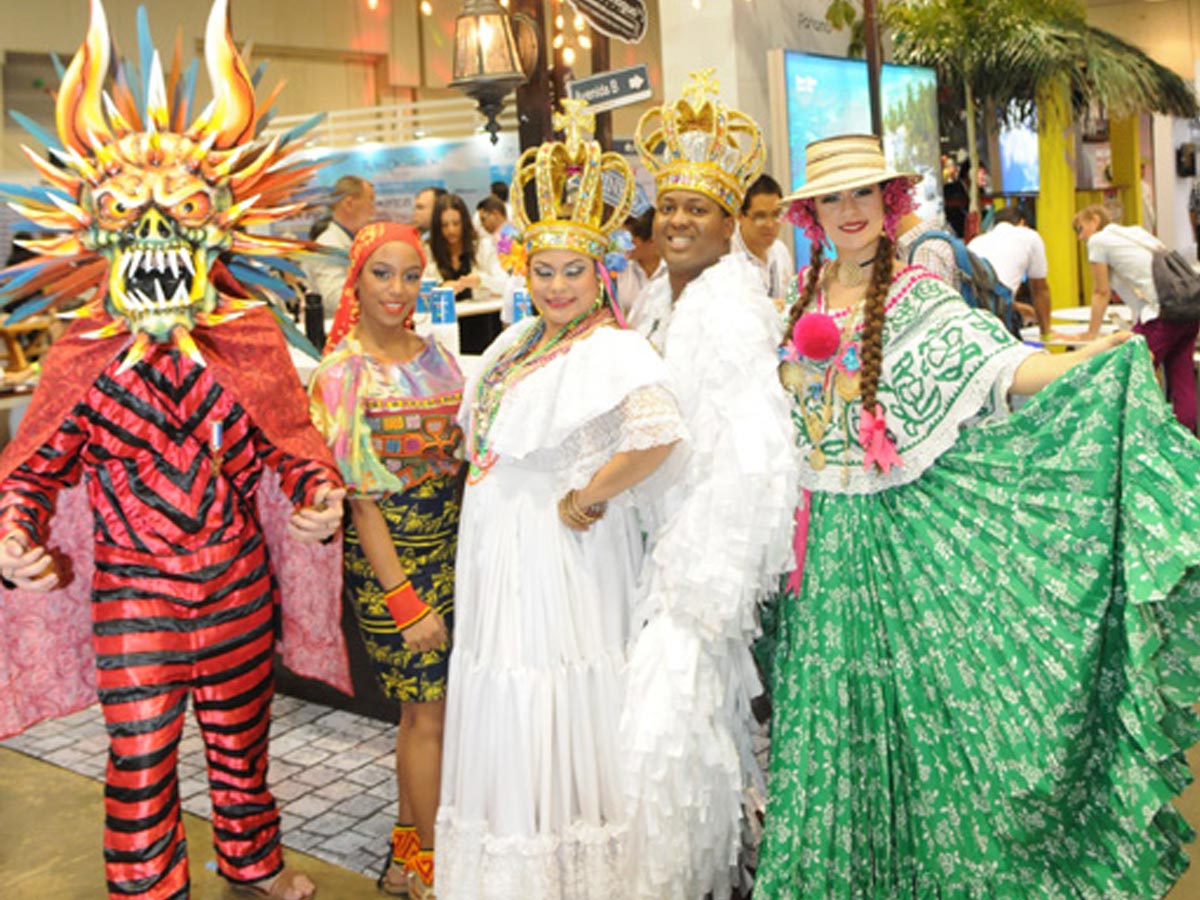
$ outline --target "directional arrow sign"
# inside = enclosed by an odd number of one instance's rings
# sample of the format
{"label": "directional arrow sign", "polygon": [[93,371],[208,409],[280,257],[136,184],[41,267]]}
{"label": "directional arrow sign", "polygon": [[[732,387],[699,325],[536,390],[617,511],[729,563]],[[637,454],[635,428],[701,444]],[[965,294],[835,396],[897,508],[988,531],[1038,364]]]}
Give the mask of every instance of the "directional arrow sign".
{"label": "directional arrow sign", "polygon": [[645,35],[648,20],[645,0],[572,0],[572,4],[588,21],[595,30],[610,37],[634,44],[639,43]]}
{"label": "directional arrow sign", "polygon": [[600,112],[649,99],[652,93],[647,66],[643,64],[623,69],[600,73],[570,82],[567,86],[568,97],[586,100],[589,106],[588,112]]}

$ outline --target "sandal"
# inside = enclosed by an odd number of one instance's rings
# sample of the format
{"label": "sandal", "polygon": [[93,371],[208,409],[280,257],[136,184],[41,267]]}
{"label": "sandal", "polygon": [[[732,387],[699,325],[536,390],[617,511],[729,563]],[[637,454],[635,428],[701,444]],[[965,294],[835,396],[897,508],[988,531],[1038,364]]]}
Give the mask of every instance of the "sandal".
{"label": "sandal", "polygon": [[376,882],[377,889],[388,896],[405,898],[409,897],[408,881],[406,871],[406,865],[410,857],[420,850],[420,842],[415,829],[412,825],[402,825],[397,823],[392,830],[390,851],[385,860],[383,868]]}
{"label": "sandal", "polygon": [[434,856],[433,851],[421,850],[408,861],[406,868],[406,875],[408,882],[408,895],[411,900],[436,900],[434,890]]}
{"label": "sandal", "polygon": [[[274,877],[255,883],[233,883],[234,888],[243,894],[268,900],[311,900],[318,893],[314,884],[308,893],[304,893],[304,889],[299,882],[300,878],[312,883],[302,871],[285,866]],[[264,881],[270,885],[269,889],[263,885]]]}
{"label": "sandal", "polygon": [[393,859],[389,853],[382,872],[377,879],[376,884],[378,890],[387,896],[399,898],[409,898],[407,871],[403,865]]}

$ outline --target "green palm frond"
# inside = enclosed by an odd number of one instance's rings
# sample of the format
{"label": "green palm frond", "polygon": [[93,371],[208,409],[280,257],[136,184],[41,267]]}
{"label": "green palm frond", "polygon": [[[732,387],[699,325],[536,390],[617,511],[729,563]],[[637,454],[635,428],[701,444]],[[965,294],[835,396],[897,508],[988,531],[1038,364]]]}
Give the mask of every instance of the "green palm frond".
{"label": "green palm frond", "polygon": [[968,84],[975,96],[992,100],[1012,114],[1020,115],[1034,107],[1039,87],[1062,79],[1071,89],[1072,103],[1078,113],[1097,102],[1117,118],[1145,111],[1190,118],[1200,113],[1192,87],[1182,78],[1117,36],[1088,24],[1075,0],[893,0],[881,9],[880,19],[893,35],[895,61],[934,67],[946,85]]}

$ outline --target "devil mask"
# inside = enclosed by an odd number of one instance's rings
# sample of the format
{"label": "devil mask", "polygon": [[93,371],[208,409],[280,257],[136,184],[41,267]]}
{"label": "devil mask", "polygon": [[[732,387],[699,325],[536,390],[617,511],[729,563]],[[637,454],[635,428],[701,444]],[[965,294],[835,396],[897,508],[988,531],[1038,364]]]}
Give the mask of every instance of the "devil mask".
{"label": "devil mask", "polygon": [[217,325],[236,317],[247,307],[287,291],[281,274],[300,271],[287,257],[312,250],[308,242],[248,233],[247,228],[277,222],[304,207],[296,199],[316,167],[292,158],[298,139],[317,119],[267,141],[259,139],[270,103],[256,112],[254,84],[232,41],[227,0],[214,1],[205,33],[205,60],[215,99],[202,110],[192,111],[196,67],[181,71],[179,41],[168,73],[151,45],[144,7],[139,12],[140,66],[116,54],[101,1],[91,0],[90,26],[84,42],[64,72],[56,100],[57,139],[26,120],[21,122],[45,144],[53,162],[22,148],[50,186],[34,189],[6,186],[13,208],[51,236],[23,243],[39,257],[0,273],[0,303],[41,295],[13,311],[10,321],[56,306],[61,300],[92,294],[76,314],[106,319],[94,334],[101,338],[129,331],[135,341],[126,366],[140,358],[149,342],[174,340],[188,355],[199,357],[189,333],[194,325]]}

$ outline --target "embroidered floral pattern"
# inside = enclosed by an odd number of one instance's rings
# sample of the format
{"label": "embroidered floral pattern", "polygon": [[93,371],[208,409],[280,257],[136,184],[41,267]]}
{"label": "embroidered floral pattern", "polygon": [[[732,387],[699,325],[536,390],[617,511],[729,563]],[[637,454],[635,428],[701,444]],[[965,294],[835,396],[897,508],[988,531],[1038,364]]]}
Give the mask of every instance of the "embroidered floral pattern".
{"label": "embroidered floral pattern", "polygon": [[[877,493],[812,492],[804,581],[765,612],[763,653],[774,704],[770,794],[755,897],[764,900],[930,900],[1051,900],[1134,900],[1162,896],[1188,865],[1180,846],[1192,833],[1168,801],[1190,780],[1182,751],[1200,734],[1191,706],[1200,694],[1196,663],[1200,634],[1200,452],[1163,402],[1141,341],[1102,354],[1048,387],[1012,416],[959,432],[954,444],[916,480]],[[946,375],[952,357],[933,347],[911,354],[907,372]],[[942,410],[956,388],[929,378],[926,390],[908,393]],[[896,401],[889,413],[912,422],[915,414]],[[961,373],[969,378],[979,363],[969,359]]]}

